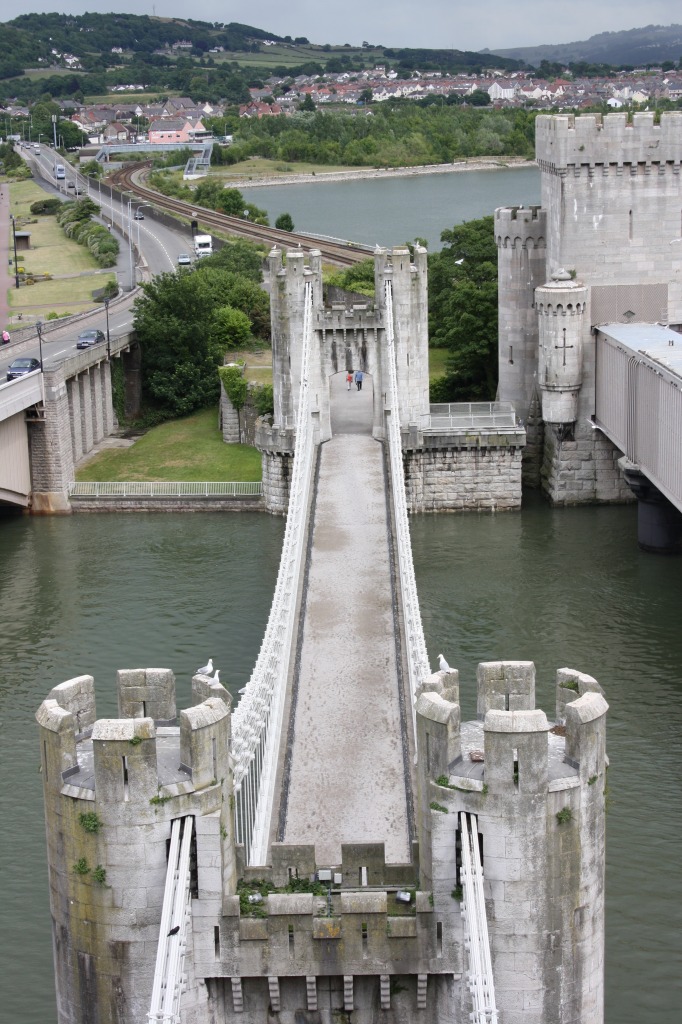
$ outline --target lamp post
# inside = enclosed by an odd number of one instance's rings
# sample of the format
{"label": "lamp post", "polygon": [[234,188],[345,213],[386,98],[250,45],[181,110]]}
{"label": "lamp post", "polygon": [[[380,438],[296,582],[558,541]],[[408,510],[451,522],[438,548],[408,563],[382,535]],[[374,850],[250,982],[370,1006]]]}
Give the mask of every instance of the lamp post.
{"label": "lamp post", "polygon": [[110,339],[109,316],[109,304],[110,300],[107,296],[104,301],[106,320],[106,332],[107,354],[107,360],[110,361]]}
{"label": "lamp post", "polygon": [[57,150],[57,116],[52,113],[51,118],[53,126],[53,137],[54,147],[55,153]]}
{"label": "lamp post", "polygon": [[11,214],[13,241],[14,262],[15,274],[15,288],[19,289],[20,285],[17,258],[16,228],[15,216]]}
{"label": "lamp post", "polygon": [[41,320],[36,322],[36,327],[39,343],[39,351],[40,367],[42,373],[43,371],[43,364],[42,341],[42,324]]}

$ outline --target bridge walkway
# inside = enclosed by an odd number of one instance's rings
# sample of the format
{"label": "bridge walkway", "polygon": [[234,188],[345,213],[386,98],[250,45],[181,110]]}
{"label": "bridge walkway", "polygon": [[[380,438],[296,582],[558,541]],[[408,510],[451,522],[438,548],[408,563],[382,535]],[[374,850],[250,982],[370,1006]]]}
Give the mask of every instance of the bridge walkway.
{"label": "bridge walkway", "polygon": [[307,587],[303,610],[303,635],[297,679],[289,709],[289,748],[287,752],[279,838],[288,843],[315,843],[318,864],[340,864],[342,842],[385,842],[386,860],[397,864],[410,861],[411,782],[406,776],[411,759],[406,752],[406,718],[401,712],[393,606],[392,574],[383,445],[371,438],[372,406],[372,380],[366,377],[362,391],[347,391],[343,373],[332,379],[332,414],[333,438],[322,446]]}

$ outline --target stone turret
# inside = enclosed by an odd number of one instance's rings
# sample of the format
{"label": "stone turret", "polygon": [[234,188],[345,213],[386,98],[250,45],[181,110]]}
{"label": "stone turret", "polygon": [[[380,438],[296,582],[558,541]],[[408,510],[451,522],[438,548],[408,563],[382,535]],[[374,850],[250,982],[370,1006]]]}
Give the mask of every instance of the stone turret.
{"label": "stone turret", "polygon": [[[485,877],[484,885],[498,1009],[503,1020],[522,1019],[528,1024],[601,1024],[603,1016],[605,809],[606,760],[605,743],[606,700],[594,678],[570,669],[560,669],[556,676],[557,723],[549,722],[544,712],[535,708],[535,668],[531,662],[494,662],[478,665],[478,720],[460,724],[459,706],[446,674],[436,673],[423,687],[416,709],[420,756],[420,887],[430,890],[448,942],[456,941],[462,927],[447,905],[460,895],[461,871],[459,811],[475,814]],[[468,1010],[464,997],[461,1020]]]}
{"label": "stone turret", "polygon": [[535,291],[535,303],[539,324],[539,383],[542,395],[542,416],[546,423],[573,424],[578,418],[578,399],[583,380],[583,352],[588,294],[588,290],[572,278],[567,271],[560,269],[554,272],[550,281]]}
{"label": "stone turret", "polygon": [[[166,669],[137,669],[118,672],[119,719],[96,720],[93,677],[81,676],[54,687],[36,715],[40,728],[59,1024],[83,1024],[87,1021],[123,1022],[144,1019],[149,1006],[167,864],[167,847],[173,818],[194,816],[196,837],[192,852],[192,892],[220,910],[222,896],[236,891],[236,865],[231,807],[232,779],[229,761],[230,697],[225,689],[199,677],[195,682],[195,706],[175,717],[175,677]],[[190,968],[189,989],[195,986]]]}

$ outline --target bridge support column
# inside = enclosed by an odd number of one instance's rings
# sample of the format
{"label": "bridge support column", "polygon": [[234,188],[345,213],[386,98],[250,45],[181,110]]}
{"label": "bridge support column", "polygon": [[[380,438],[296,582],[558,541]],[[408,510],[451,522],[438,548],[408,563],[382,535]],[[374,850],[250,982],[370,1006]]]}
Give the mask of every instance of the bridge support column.
{"label": "bridge support column", "polygon": [[111,363],[107,361],[101,363],[99,369],[101,380],[102,404],[103,430],[103,436],[105,437],[110,435],[114,429],[115,423],[113,404],[111,373]]}
{"label": "bridge support column", "polygon": [[81,418],[81,398],[79,380],[78,378],[71,378],[66,383],[69,401],[71,433],[72,439],[72,447],[74,464],[78,463],[82,457],[83,453],[83,448]]}
{"label": "bridge support column", "polygon": [[103,415],[103,400],[102,377],[100,366],[95,366],[90,370],[91,386],[91,405],[93,445],[98,443],[104,438]]}
{"label": "bridge support column", "polygon": [[620,460],[626,481],[638,500],[638,543],[640,548],[649,552],[665,554],[682,554],[682,514],[639,469],[637,465],[624,458]]}
{"label": "bridge support column", "polygon": [[29,422],[29,440],[31,460],[32,494],[31,508],[34,513],[70,512],[68,497],[68,487],[74,476],[74,464],[67,388],[61,367],[44,371],[44,391],[45,419]]}
{"label": "bridge support column", "polygon": [[91,450],[93,446],[93,434],[91,381],[90,374],[86,372],[79,376],[81,423],[82,450],[84,454]]}
{"label": "bridge support column", "polygon": [[120,354],[123,362],[125,391],[124,398],[124,411],[126,419],[134,418],[139,413],[141,405],[141,351],[138,344],[133,344],[129,351]]}

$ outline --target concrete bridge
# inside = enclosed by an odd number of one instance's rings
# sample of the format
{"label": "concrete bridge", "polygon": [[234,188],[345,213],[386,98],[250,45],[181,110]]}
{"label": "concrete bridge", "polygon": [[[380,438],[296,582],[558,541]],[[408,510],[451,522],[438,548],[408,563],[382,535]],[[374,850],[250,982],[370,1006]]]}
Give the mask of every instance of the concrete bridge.
{"label": "concrete bridge", "polygon": [[[286,529],[271,613],[255,669],[235,709],[226,688],[209,674],[192,678],[192,707],[177,712],[173,671],[129,668],[118,672],[119,719],[97,720],[92,676],[80,676],[54,688],[38,712],[45,800],[60,1024],[131,1024],[142,1019],[193,1024],[279,1020],[286,1024],[395,1021],[602,1024],[603,1014],[605,703],[598,682],[577,670],[558,669],[551,719],[535,706],[535,670],[531,662],[482,662],[474,683],[444,664],[432,673],[422,631],[407,517],[410,460],[425,492],[430,464],[457,462],[457,451],[489,463],[472,438],[422,439],[418,428],[428,410],[423,309],[425,254],[399,249],[376,256],[378,308],[370,319],[360,309],[330,325],[319,319],[321,278],[318,255],[272,253],[276,414],[262,429],[264,457],[287,500]],[[459,685],[477,688],[477,719],[461,721]],[[345,388],[349,368],[367,373],[361,390]]]}
{"label": "concrete bridge", "polygon": [[136,370],[138,351],[131,333],[124,333],[56,362],[44,363],[44,368],[0,386],[0,503],[29,508],[36,512],[53,512],[68,511],[68,489],[74,478],[74,464],[114,429],[114,416],[111,379],[111,359],[123,357],[126,361],[129,393],[140,388]]}

